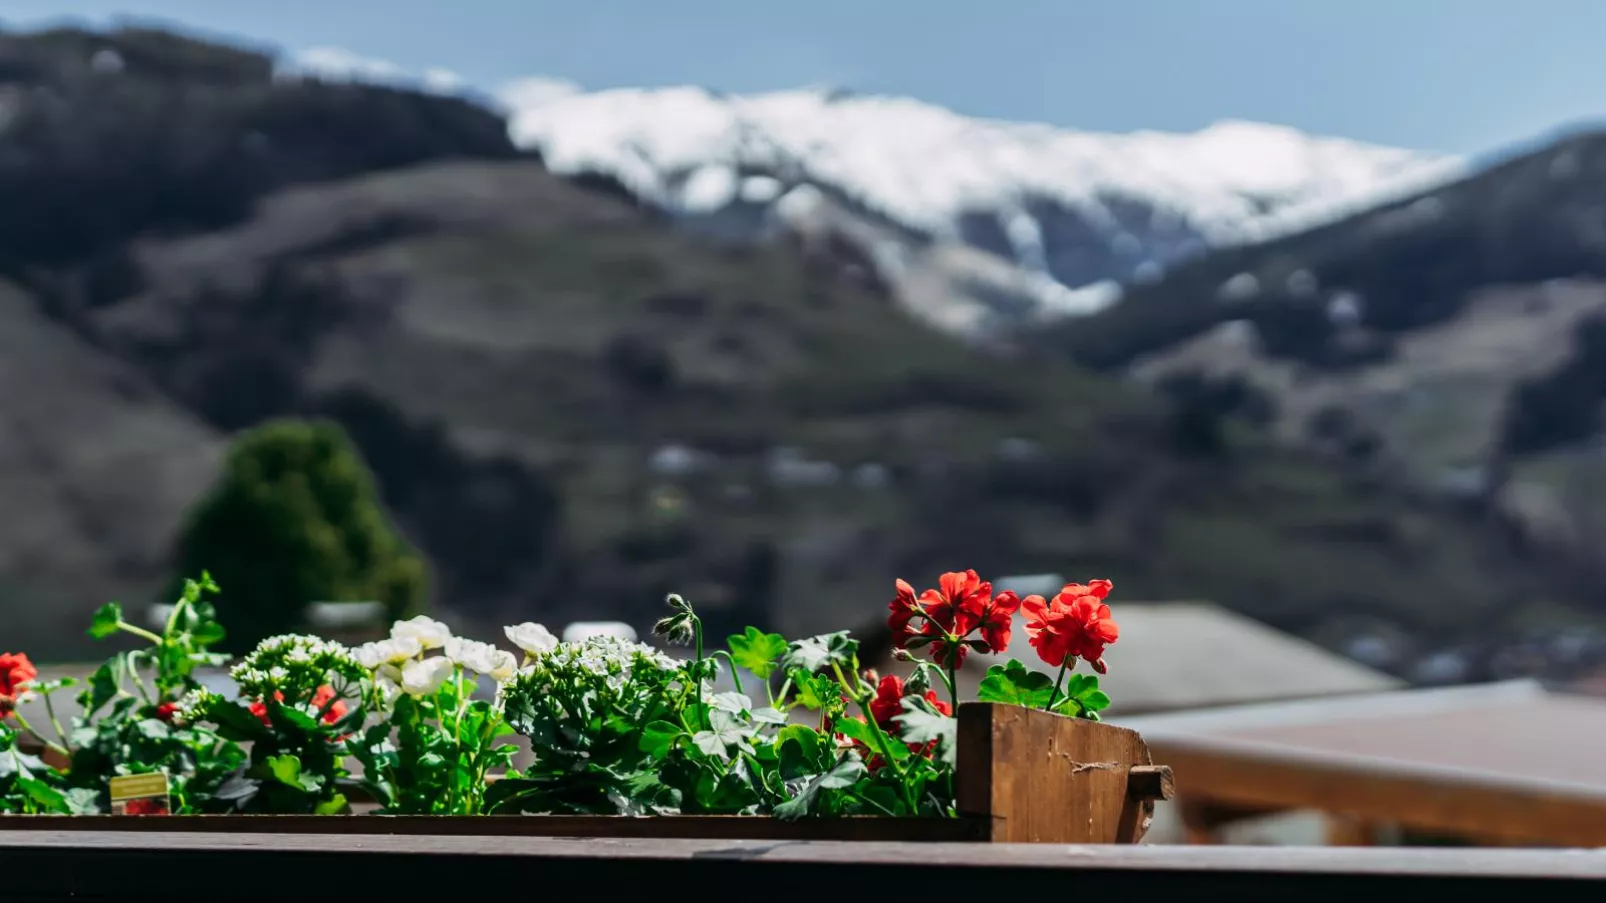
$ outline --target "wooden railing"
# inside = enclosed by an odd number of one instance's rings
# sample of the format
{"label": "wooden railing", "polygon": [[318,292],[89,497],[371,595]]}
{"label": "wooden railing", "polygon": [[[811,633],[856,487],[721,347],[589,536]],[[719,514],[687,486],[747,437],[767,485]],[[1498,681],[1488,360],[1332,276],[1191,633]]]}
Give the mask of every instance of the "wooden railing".
{"label": "wooden railing", "polygon": [[16,903],[93,900],[123,903],[349,903],[466,900],[657,899],[753,900],[774,903],[832,900],[1096,900],[1101,901],[1370,899],[1407,899],[1492,900],[1598,901],[1606,887],[1606,851],[1339,849],[846,842],[386,835],[195,834],[164,832],[33,831],[0,831],[0,900]]}

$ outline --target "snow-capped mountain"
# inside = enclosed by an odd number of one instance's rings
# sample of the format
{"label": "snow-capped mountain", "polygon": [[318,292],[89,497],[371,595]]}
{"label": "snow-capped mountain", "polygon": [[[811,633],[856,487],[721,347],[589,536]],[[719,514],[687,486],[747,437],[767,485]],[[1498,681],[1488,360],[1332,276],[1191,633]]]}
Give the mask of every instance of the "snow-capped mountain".
{"label": "snow-capped mountain", "polygon": [[[1168,266],[1213,247],[1269,238],[1308,227],[1459,176],[1467,169],[1461,158],[1308,135],[1287,127],[1228,120],[1192,134],[1103,134],[968,117],[918,100],[813,89],[740,96],[692,87],[587,91],[565,81],[532,77],[503,86],[494,96],[509,118],[511,137],[561,174],[610,176],[643,200],[677,217],[684,226],[726,239],[745,240],[786,232],[823,245],[846,241],[911,311],[949,330],[972,335],[1027,320],[1095,311],[1120,299],[1122,284],[1158,278]],[[440,69],[417,74],[337,48],[313,48],[284,61],[283,75],[385,82],[418,90],[471,93],[456,75]]]}
{"label": "snow-capped mountain", "polygon": [[729,234],[777,228],[824,229],[859,240],[890,283],[923,313],[957,329],[976,328],[989,314],[1088,312],[1119,298],[1121,283],[1154,278],[1168,265],[1212,247],[1262,239],[1311,226],[1462,174],[1460,158],[1307,135],[1291,128],[1229,120],[1192,134],[1095,134],[1033,124],[975,119],[911,99],[811,90],[734,97],[696,88],[583,92],[561,82],[530,79],[502,91],[514,142],[539,152],[555,172],[609,174],[638,195],[699,227]]}

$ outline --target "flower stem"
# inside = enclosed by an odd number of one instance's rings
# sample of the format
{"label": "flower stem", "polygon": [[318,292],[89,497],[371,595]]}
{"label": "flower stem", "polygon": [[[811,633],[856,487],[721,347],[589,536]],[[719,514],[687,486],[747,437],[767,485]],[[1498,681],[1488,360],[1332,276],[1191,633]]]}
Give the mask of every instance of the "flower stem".
{"label": "flower stem", "polygon": [[58,717],[55,713],[50,693],[47,692],[42,694],[43,699],[49,721],[56,733],[58,738],[61,742],[63,749],[69,743]]}
{"label": "flower stem", "polygon": [[745,695],[737,667],[734,662],[731,656],[727,653],[721,651],[716,653],[716,657],[723,657],[725,661],[732,678],[735,690],[739,694]]}
{"label": "flower stem", "polygon": [[702,664],[704,660],[704,646],[703,627],[700,617],[693,615],[691,619],[693,628],[695,647],[696,664],[695,669],[695,710],[700,730],[710,729],[704,696]]}
{"label": "flower stem", "polygon": [[947,672],[947,679],[949,694],[954,711],[957,716],[959,701],[957,690],[958,647],[954,646],[950,651]]}
{"label": "flower stem", "polygon": [[49,740],[31,726],[20,711],[13,711],[12,718],[16,724],[46,747],[62,756],[70,758],[70,750]]}
{"label": "flower stem", "polygon": [[1055,705],[1058,703],[1064,679],[1069,669],[1071,659],[1067,658],[1062,663],[1049,701],[1045,706],[1045,711],[1052,711]]}
{"label": "flower stem", "polygon": [[[906,779],[905,771],[891,753],[888,738],[877,722],[869,704],[875,692],[875,688],[862,685],[855,670],[853,684],[849,684],[838,663],[832,661],[832,667],[840,685],[851,692],[853,700],[860,707],[878,751],[888,767],[892,768],[905,801],[909,807],[911,816],[916,812],[917,805]],[[823,732],[824,711],[822,708],[822,734]]]}
{"label": "flower stem", "polygon": [[124,621],[119,620],[117,624],[118,628],[124,631],[147,640],[153,644],[160,645],[164,644],[164,639],[156,634],[150,631]]}

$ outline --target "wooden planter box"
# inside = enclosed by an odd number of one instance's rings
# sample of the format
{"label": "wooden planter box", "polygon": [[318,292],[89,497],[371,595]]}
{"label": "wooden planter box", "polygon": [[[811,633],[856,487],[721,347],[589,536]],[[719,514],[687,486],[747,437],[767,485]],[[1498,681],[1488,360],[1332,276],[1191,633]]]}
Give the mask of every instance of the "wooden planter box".
{"label": "wooden planter box", "polygon": [[1120,727],[1001,704],[967,703],[959,707],[956,780],[958,819],[864,817],[807,819],[789,823],[767,816],[672,816],[650,817],[590,816],[272,816],[264,815],[32,817],[0,820],[0,829],[23,826],[54,830],[228,831],[254,833],[495,835],[506,836],[903,841],[972,841],[1010,843],[1138,843],[1149,828],[1155,802],[1172,797],[1170,769],[1153,764],[1148,748],[1136,732]]}

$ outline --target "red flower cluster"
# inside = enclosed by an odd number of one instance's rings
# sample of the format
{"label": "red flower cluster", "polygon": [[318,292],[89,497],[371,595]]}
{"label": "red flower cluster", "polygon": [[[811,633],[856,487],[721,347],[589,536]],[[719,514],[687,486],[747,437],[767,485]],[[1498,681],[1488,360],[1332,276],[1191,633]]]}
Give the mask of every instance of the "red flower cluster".
{"label": "red flower cluster", "polygon": [[[895,719],[903,713],[902,701],[907,695],[903,679],[893,675],[888,675],[879,679],[876,688],[876,695],[870,702],[868,708],[877,725],[891,737],[896,738],[900,728]],[[881,757],[855,741],[854,745],[867,760],[867,768],[873,773],[885,764]],[[952,709],[948,703],[939,699],[935,691],[927,689],[923,697],[942,715],[952,715]],[[907,744],[912,753],[929,756],[935,751],[936,740],[923,746],[916,744]],[[856,716],[846,716],[864,724],[865,718]],[[839,740],[847,739],[843,735],[836,734]]]}
{"label": "red flower cluster", "polygon": [[1089,662],[1099,674],[1107,671],[1102,657],[1106,646],[1117,641],[1120,631],[1104,601],[1114,585],[1108,580],[1091,580],[1088,585],[1068,584],[1050,601],[1038,596],[1029,596],[1022,603],[1029,641],[1044,662],[1051,666],[1062,666],[1067,659],[1079,658]]}
{"label": "red flower cluster", "polygon": [[930,644],[934,661],[940,665],[957,667],[970,649],[996,654],[1004,652],[1009,644],[1013,617],[1023,603],[1015,593],[1008,591],[993,595],[991,583],[981,579],[975,570],[942,574],[938,588],[926,590],[917,596],[912,586],[901,579],[896,581],[896,595],[889,605],[889,624],[896,647],[910,649]]}
{"label": "red flower cluster", "polygon": [[38,678],[38,670],[24,653],[5,653],[0,655],[0,719],[8,717],[15,711],[16,704],[31,682]]}
{"label": "red flower cluster", "polygon": [[[348,713],[348,705],[343,699],[329,704],[336,696],[334,689],[328,684],[320,687],[310,702],[317,709],[322,711],[327,704],[327,710],[323,711],[322,720],[327,724],[333,725],[339,721]],[[251,704],[249,711],[260,719],[264,725],[272,725],[264,701],[258,701]],[[275,700],[282,703],[284,698],[282,693],[275,691]]]}

